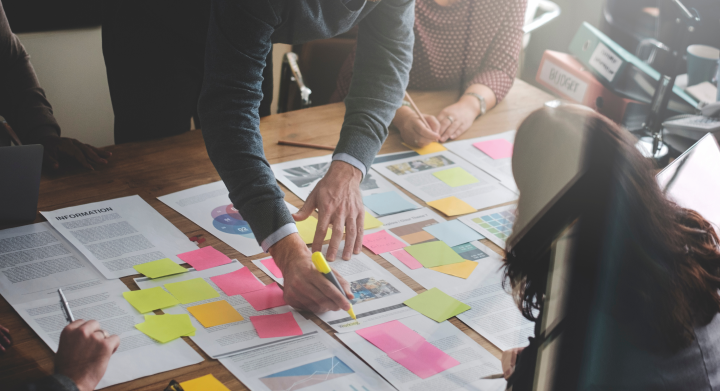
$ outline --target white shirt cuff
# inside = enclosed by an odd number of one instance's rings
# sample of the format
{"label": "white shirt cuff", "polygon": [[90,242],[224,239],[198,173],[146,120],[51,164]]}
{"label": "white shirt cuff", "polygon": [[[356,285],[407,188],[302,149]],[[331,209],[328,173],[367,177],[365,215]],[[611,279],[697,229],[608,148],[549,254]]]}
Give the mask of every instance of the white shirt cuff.
{"label": "white shirt cuff", "polygon": [[279,241],[287,236],[298,232],[298,230],[295,223],[288,223],[277,230],[262,241],[261,246],[264,252],[268,252],[269,248]]}
{"label": "white shirt cuff", "polygon": [[339,153],[334,155],[332,159],[334,161],[338,160],[349,164],[360,170],[364,179],[366,175],[367,171],[366,167],[361,161],[354,157],[346,153]]}

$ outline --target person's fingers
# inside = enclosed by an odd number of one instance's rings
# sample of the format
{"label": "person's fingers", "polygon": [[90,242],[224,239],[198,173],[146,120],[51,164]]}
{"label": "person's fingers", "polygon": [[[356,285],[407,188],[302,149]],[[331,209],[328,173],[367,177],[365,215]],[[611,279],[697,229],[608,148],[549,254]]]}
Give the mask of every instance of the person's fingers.
{"label": "person's fingers", "polygon": [[359,254],[362,248],[362,243],[364,235],[364,220],[365,216],[364,211],[356,221],[356,230],[357,234],[356,239],[354,244],[353,253],[355,254]]}
{"label": "person's fingers", "polygon": [[111,335],[111,336],[105,339],[105,343],[112,355],[113,354],[117,351],[117,350],[120,344],[120,339],[118,335]]}
{"label": "person's fingers", "polygon": [[45,166],[47,170],[48,169],[52,170],[56,170],[59,168],[59,164],[57,160],[47,148],[46,148],[44,153],[43,156],[43,166]]}
{"label": "person's fingers", "polygon": [[318,289],[324,297],[320,298],[314,298],[322,306],[332,311],[335,311],[341,309],[346,310],[350,309],[349,302],[343,293],[338,290],[332,283],[323,277],[324,278],[316,280],[318,285]]}
{"label": "person's fingers", "polygon": [[439,138],[440,138],[441,143],[442,142],[446,141],[449,137],[451,133],[451,132],[458,124],[458,119],[453,117],[453,118],[452,122],[449,117],[446,117],[442,122],[443,127]]}
{"label": "person's fingers", "polygon": [[96,163],[107,164],[107,160],[104,159],[99,156],[94,148],[90,146],[75,140],[76,144],[84,154],[85,157]]}
{"label": "person's fingers", "polygon": [[[323,243],[327,234],[330,224],[330,219],[329,214],[325,213],[321,213],[319,217],[312,246],[312,252],[321,251]],[[340,234],[342,234],[342,227],[333,227],[333,235],[334,237],[335,231],[340,230]],[[328,260],[334,260],[334,254],[332,258],[328,258]],[[328,251],[328,255],[331,253]]]}
{"label": "person's fingers", "polygon": [[446,130],[441,138],[443,142],[449,139],[452,139],[452,136],[462,124],[461,120],[460,119],[456,119]]}
{"label": "person's fingers", "polygon": [[436,138],[439,134],[440,127],[440,123],[436,117],[431,115],[426,115],[425,117],[433,132],[436,136]]}
{"label": "person's fingers", "polygon": [[326,255],[326,259],[329,261],[335,261],[337,251],[342,241],[343,231],[343,224],[342,220],[336,219],[333,223],[333,227],[329,246],[328,247]]}
{"label": "person's fingers", "polygon": [[518,351],[514,349],[511,355],[510,360],[510,366],[513,367],[516,365],[517,355],[518,357]]}
{"label": "person's fingers", "polygon": [[[331,296],[333,295],[337,296],[341,296],[336,288],[327,280],[324,277],[318,276],[319,278],[305,287],[305,297],[311,311],[314,312],[323,312],[340,310],[341,306],[337,305]],[[328,285],[333,289],[328,289],[327,285]]]}
{"label": "person's fingers", "polygon": [[453,121],[452,121],[445,115],[441,114],[438,118],[439,124],[440,122],[440,127],[438,132],[439,138],[442,141],[443,138],[445,133]]}
{"label": "person's fingers", "polygon": [[346,297],[350,300],[354,298],[354,294],[352,293],[351,286],[347,280],[341,275],[338,273],[334,271],[334,273],[339,282],[343,288],[345,292]]}
{"label": "person's fingers", "polygon": [[1,325],[0,324],[0,329],[5,336],[12,342],[12,335],[11,335],[9,330],[5,327]]}
{"label": "person's fingers", "polygon": [[77,329],[86,323],[84,319],[78,319],[70,323],[64,328],[63,332],[66,330],[70,331],[71,330]]}
{"label": "person's fingers", "polygon": [[354,216],[349,216],[345,222],[346,233],[345,234],[345,241],[342,258],[346,261],[350,259],[356,246],[355,243],[357,239],[357,223]]}
{"label": "person's fingers", "polygon": [[94,168],[87,160],[83,152],[78,144],[81,144],[75,140],[69,140],[69,142],[66,146],[66,148],[63,148],[64,152],[75,159],[79,163],[84,167],[91,170],[94,170]]}
{"label": "person's fingers", "polygon": [[91,320],[86,322],[82,325],[79,328],[85,336],[90,336],[94,333],[100,329],[100,323],[95,320]]}
{"label": "person's fingers", "polygon": [[438,134],[431,129],[426,126],[419,120],[414,123],[414,125],[412,128],[416,138],[423,138],[431,140],[437,140]]}
{"label": "person's fingers", "polygon": [[303,205],[298,212],[292,215],[295,221],[302,221],[306,219],[311,215],[315,208],[315,193],[311,192],[305,203]]}

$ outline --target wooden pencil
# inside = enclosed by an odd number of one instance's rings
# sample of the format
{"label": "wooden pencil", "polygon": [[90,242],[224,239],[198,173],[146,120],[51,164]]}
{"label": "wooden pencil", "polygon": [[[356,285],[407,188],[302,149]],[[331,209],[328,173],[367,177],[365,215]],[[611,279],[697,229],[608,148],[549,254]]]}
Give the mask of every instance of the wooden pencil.
{"label": "wooden pencil", "polygon": [[308,143],[289,141],[283,140],[279,140],[277,145],[283,145],[301,147],[320,149],[334,151],[335,147],[323,145]]}
{"label": "wooden pencil", "polygon": [[432,129],[429,124],[424,117],[424,116],[420,111],[406,90],[405,95],[405,99],[409,102],[413,109],[420,119],[428,129]]}

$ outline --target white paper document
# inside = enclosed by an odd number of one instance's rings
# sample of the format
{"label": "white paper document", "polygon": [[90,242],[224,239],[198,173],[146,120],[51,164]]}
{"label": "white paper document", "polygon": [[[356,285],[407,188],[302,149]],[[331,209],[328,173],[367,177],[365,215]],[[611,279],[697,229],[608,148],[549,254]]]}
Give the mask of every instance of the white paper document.
{"label": "white paper document", "polygon": [[515,130],[505,132],[489,136],[475,138],[450,142],[443,145],[457,155],[461,156],[466,160],[483,170],[502,182],[502,184],[515,192],[519,192],[514,180],[512,169],[512,157],[497,159],[493,159],[472,144],[480,142],[501,139],[507,140],[507,141],[514,144]]}
{"label": "white paper document", "polygon": [[106,278],[111,279],[138,274],[132,266],[168,257],[179,264],[184,263],[175,255],[197,249],[196,245],[188,240],[186,236],[139,196],[131,196],[50,211],[41,212],[51,225],[83,254]]}
{"label": "white paper document", "polygon": [[297,390],[330,391],[391,391],[395,390],[384,379],[314,323],[301,317],[298,321],[304,335],[250,349],[231,357],[221,358],[219,361],[248,388],[253,391],[293,391]]}
{"label": "white paper document", "polygon": [[[299,198],[304,201],[306,201],[311,192],[328,170],[332,161],[332,155],[308,158],[275,164],[271,165],[276,178]],[[365,177],[360,185],[362,196],[368,196],[374,194],[396,191],[398,195],[406,200],[417,208],[421,208],[421,205],[417,203],[372,169],[369,169]],[[368,208],[368,211],[373,217],[378,215]]]}
{"label": "white paper document", "polygon": [[[158,199],[241,253],[246,256],[252,256],[264,252],[258,243],[249,225],[234,207],[229,198],[228,191],[223,181],[219,181],[159,197]],[[297,212],[297,208],[286,202],[287,206],[291,213]]]}
{"label": "white paper document", "polygon": [[373,169],[426,202],[433,201],[453,196],[462,200],[477,209],[481,209],[516,200],[518,195],[501,184],[501,181],[449,151],[443,151],[431,154],[410,157],[373,164]]}
{"label": "white paper document", "polygon": [[[339,274],[349,282],[355,298],[351,301],[357,320],[353,320],[345,311],[326,312],[326,313],[316,315],[338,332],[343,333],[417,314],[416,311],[404,305],[404,301],[416,295],[414,291],[393,275],[362,252],[352,256],[348,262],[341,259],[328,263],[334,272]],[[284,280],[276,277],[271,273],[267,274],[279,283]],[[324,245],[322,253],[326,253],[328,245]],[[342,243],[338,251],[342,252],[344,243]]]}
{"label": "white paper document", "polygon": [[398,390],[403,391],[435,391],[440,390],[447,391],[456,390],[489,391],[504,390],[507,384],[504,379],[483,380],[482,377],[502,372],[500,361],[452,324],[447,322],[438,323],[422,315],[404,318],[399,321],[423,337],[431,344],[457,360],[460,364],[423,380],[400,364],[388,357],[388,355],[356,333],[345,333],[336,335],[340,340],[369,364]]}
{"label": "white paper document", "polygon": [[[70,307],[76,319],[97,320],[104,331],[120,336],[120,346],[111,358],[106,373],[97,388],[102,388],[159,373],[202,362],[203,358],[191,347],[181,339],[162,344],[155,341],[135,328],[135,324],[144,322],[144,318],[123,298],[122,293],[129,290],[120,280],[104,280],[103,284],[89,289],[65,292]],[[55,296],[14,305],[15,309],[46,344],[56,353],[61,332],[67,323],[56,292]]]}
{"label": "white paper document", "polygon": [[12,305],[50,297],[57,298],[57,289],[62,288],[66,293],[91,288],[102,284],[107,281],[87,259],[47,223],[43,222],[0,231],[0,294]]}
{"label": "white paper document", "polygon": [[[245,266],[233,259],[232,263],[215,267],[201,271],[190,270],[189,272],[157,279],[152,279],[145,277],[134,279],[140,289],[147,289],[160,286],[169,283],[184,281],[201,277],[219,293],[221,297],[185,304],[180,304],[162,311],[168,314],[189,314],[193,325],[197,330],[194,336],[189,337],[209,356],[215,358],[236,354],[262,344],[267,344],[284,338],[260,338],[250,320],[250,316],[287,313],[292,310],[290,306],[281,306],[257,312],[241,295],[227,296],[209,277],[226,274],[241,269]],[[206,328],[192,316],[187,310],[188,307],[214,302],[221,300],[225,300],[243,316],[244,320],[237,322]]]}

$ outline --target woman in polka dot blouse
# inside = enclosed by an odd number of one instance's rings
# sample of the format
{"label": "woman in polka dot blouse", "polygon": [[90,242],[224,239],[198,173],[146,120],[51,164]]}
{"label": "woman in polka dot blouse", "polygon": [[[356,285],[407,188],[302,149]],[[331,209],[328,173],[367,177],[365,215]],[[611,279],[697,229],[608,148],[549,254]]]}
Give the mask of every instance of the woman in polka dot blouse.
{"label": "woman in polka dot blouse", "polygon": [[[471,126],[474,120],[502,100],[512,86],[518,65],[518,59],[522,45],[524,16],[527,0],[416,0],[414,57],[408,89],[435,90],[459,89],[462,93],[457,102],[445,108],[436,116],[423,114],[432,129],[427,128],[406,103],[397,110],[393,123],[400,131],[403,141],[412,146],[423,146],[435,141],[442,142],[459,137]],[[355,55],[354,50],[343,65],[332,101],[337,102],[343,100],[349,89]]]}

